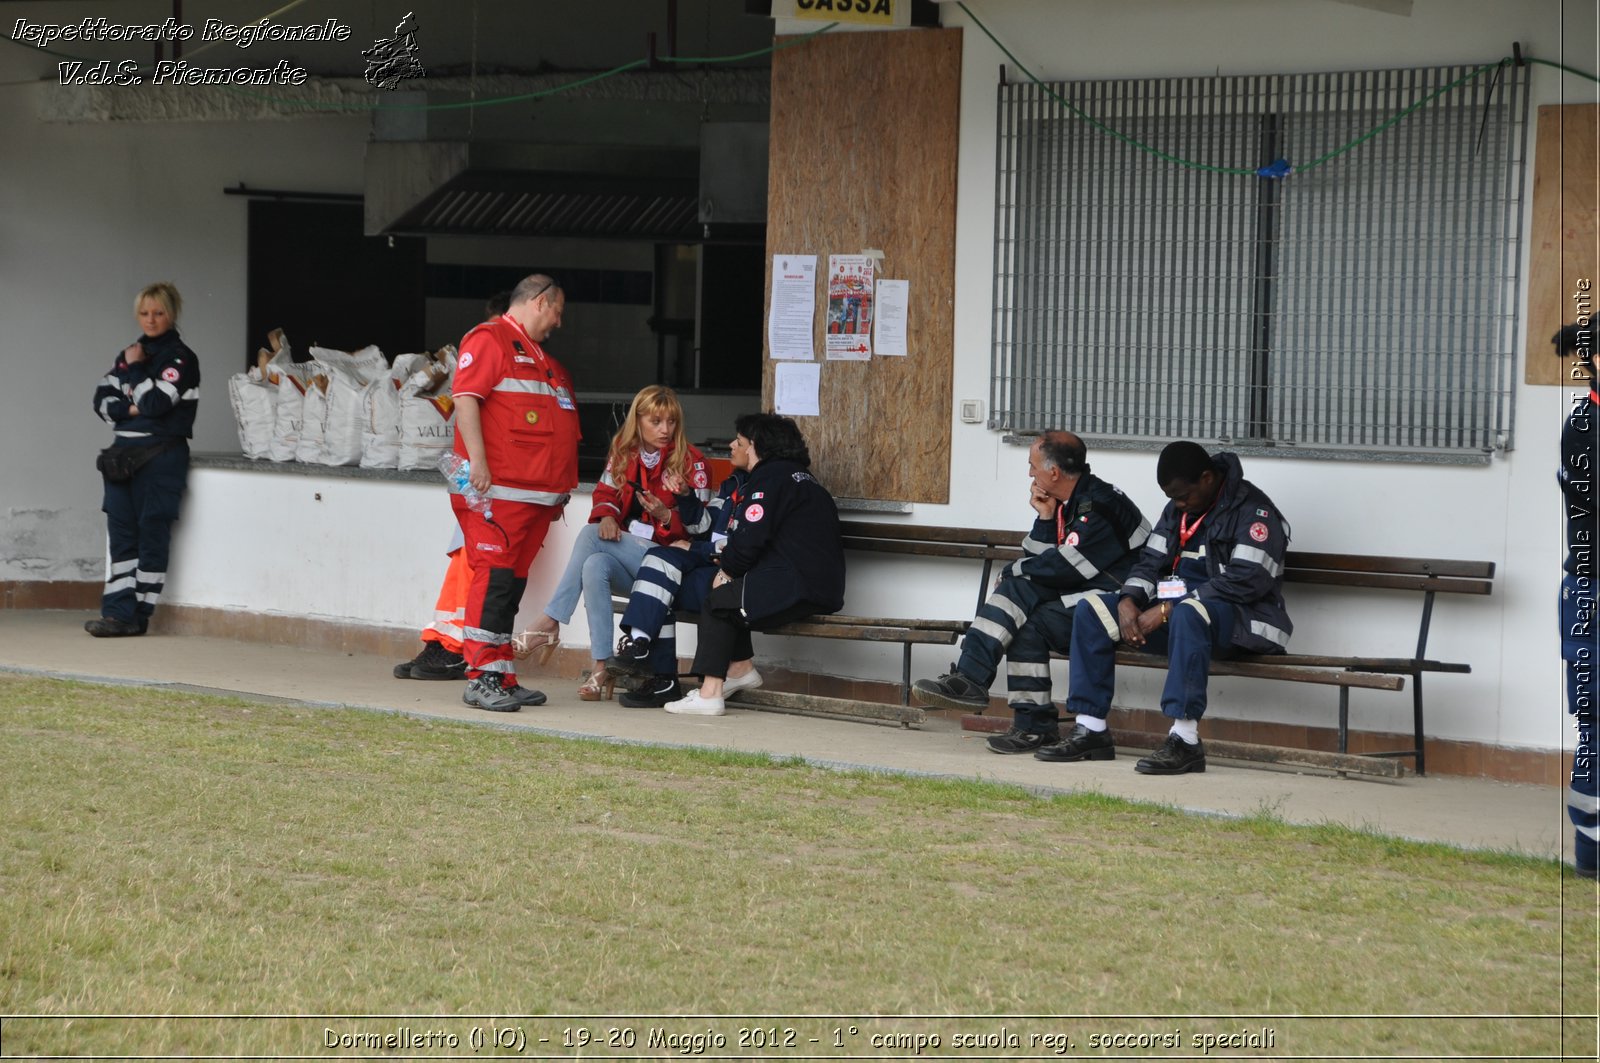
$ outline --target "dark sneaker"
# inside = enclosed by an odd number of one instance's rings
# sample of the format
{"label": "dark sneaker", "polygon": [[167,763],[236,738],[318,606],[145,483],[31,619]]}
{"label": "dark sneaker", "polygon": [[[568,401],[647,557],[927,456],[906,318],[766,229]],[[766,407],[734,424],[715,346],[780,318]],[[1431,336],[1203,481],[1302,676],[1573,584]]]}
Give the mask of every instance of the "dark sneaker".
{"label": "dark sneaker", "polygon": [[544,704],[546,696],[541,692],[522,687],[514,683],[507,685],[498,673],[486,672],[467,683],[461,700],[467,705],[497,712],[515,712],[525,705],[532,706]]}
{"label": "dark sneaker", "polygon": [[1014,727],[1004,734],[991,737],[987,742],[988,748],[993,752],[1000,754],[1018,754],[1034,752],[1045,746],[1061,742],[1061,736],[1058,730],[1052,730],[1048,732],[1033,732]]}
{"label": "dark sneaker", "polygon": [[1056,743],[1041,747],[1034,752],[1035,759],[1048,762],[1072,762],[1084,760],[1111,760],[1115,758],[1115,746],[1109,731],[1094,732],[1079,724],[1066,738]]}
{"label": "dark sneaker", "polygon": [[684,695],[675,677],[669,676],[657,676],[638,684],[634,690],[618,694],[617,699],[621,706],[633,708],[662,708],[669,702],[678,700]]}
{"label": "dark sneaker", "polygon": [[918,680],[912,685],[912,697],[923,704],[944,708],[984,710],[989,704],[989,692],[956,670],[933,680]]}
{"label": "dark sneaker", "polygon": [[612,658],[608,663],[608,669],[619,674],[645,676],[651,675],[649,661],[652,650],[652,641],[647,638],[636,638],[625,635],[619,640]]}
{"label": "dark sneaker", "polygon": [[463,656],[446,650],[439,642],[428,640],[415,658],[395,666],[393,673],[396,678],[424,680],[459,680],[465,678],[466,666]]}
{"label": "dark sneaker", "polygon": [[102,617],[85,622],[84,629],[93,636],[99,638],[143,636],[146,632],[146,623],[137,621],[130,621],[107,617]]}
{"label": "dark sneaker", "polygon": [[1189,744],[1177,735],[1170,733],[1161,747],[1150,756],[1139,760],[1134,767],[1139,774],[1170,775],[1188,773],[1202,773],[1206,771],[1206,758],[1203,743]]}

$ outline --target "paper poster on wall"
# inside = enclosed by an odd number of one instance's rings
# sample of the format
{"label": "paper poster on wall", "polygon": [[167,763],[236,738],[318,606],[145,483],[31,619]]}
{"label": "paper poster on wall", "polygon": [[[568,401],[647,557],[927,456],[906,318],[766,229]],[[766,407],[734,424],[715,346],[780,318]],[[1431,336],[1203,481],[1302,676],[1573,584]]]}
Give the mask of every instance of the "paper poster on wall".
{"label": "paper poster on wall", "polygon": [[774,380],[774,395],[775,413],[788,416],[818,416],[820,411],[819,400],[821,363],[813,362],[803,363],[795,362],[781,364],[775,367]]}
{"label": "paper poster on wall", "polygon": [[836,360],[868,360],[872,353],[872,337],[874,261],[865,255],[833,255],[828,258],[828,302],[826,328],[826,358]]}
{"label": "paper poster on wall", "polygon": [[813,327],[816,289],[815,277],[817,255],[773,255],[772,284],[768,326],[770,357],[775,360],[793,359],[809,361],[814,359]]}
{"label": "paper poster on wall", "polygon": [[874,353],[880,356],[906,356],[909,291],[909,281],[884,279],[877,282],[875,291],[876,295]]}

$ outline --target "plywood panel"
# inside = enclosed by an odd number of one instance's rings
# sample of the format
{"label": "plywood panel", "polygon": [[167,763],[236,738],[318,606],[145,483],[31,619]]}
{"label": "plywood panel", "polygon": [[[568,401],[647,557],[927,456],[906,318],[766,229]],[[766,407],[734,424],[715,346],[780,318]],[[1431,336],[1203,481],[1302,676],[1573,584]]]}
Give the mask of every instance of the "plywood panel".
{"label": "plywood panel", "polygon": [[[838,496],[947,503],[952,419],[953,285],[961,30],[951,29],[829,34],[778,52],[773,56],[768,221],[767,301],[771,296],[771,254],[816,254],[819,262],[814,349],[821,368],[820,417],[798,419],[809,443],[818,477]],[[910,281],[908,357],[875,357],[867,362],[824,361],[827,255],[856,253],[880,248],[879,278]],[[774,365],[764,345],[763,397],[771,409]]]}
{"label": "plywood panel", "polygon": [[[1530,240],[1529,307],[1524,380],[1530,384],[1567,384],[1567,364],[1553,355],[1550,337],[1564,324],[1576,321],[1580,313],[1596,314],[1600,293],[1600,186],[1597,182],[1597,126],[1600,122],[1600,105],[1539,106],[1538,111]],[[1580,290],[1585,281],[1590,286],[1586,294]]]}

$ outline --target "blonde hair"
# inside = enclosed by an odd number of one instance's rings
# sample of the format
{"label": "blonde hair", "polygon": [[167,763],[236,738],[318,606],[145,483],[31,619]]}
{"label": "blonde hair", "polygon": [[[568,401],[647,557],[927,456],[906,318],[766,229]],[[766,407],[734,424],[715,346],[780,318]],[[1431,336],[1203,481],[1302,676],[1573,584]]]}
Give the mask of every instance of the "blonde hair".
{"label": "blonde hair", "polygon": [[134,309],[136,316],[145,300],[156,302],[165,310],[175,325],[181,312],[182,300],[177,288],[170,282],[156,282],[140,290],[135,299]]}
{"label": "blonde hair", "polygon": [[612,480],[619,485],[625,480],[628,463],[641,451],[640,419],[648,415],[671,417],[674,422],[674,432],[664,472],[670,472],[687,481],[688,448],[685,444],[683,411],[679,399],[671,388],[653,384],[639,391],[632,401],[624,422],[612,439],[606,468]]}

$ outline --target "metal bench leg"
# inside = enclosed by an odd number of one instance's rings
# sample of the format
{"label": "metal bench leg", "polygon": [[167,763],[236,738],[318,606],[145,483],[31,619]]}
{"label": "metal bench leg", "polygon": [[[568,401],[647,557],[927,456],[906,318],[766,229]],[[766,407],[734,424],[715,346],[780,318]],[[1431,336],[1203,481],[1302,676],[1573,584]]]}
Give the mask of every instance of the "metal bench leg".
{"label": "metal bench leg", "polygon": [[1415,768],[1418,776],[1425,776],[1423,704],[1422,675],[1420,670],[1412,673],[1413,685],[1415,757]]}
{"label": "metal bench leg", "polygon": [[[1416,753],[1415,764],[1418,776],[1425,775],[1423,707],[1422,678],[1420,668],[1411,673],[1413,681],[1414,731]],[[1425,659],[1435,592],[1429,589],[1425,594],[1419,629],[1419,635],[1415,657],[1419,662]]]}
{"label": "metal bench leg", "polygon": [[1348,753],[1349,709],[1349,687],[1340,685],[1339,693],[1338,749],[1341,754]]}
{"label": "metal bench leg", "polygon": [[902,706],[909,706],[909,692],[911,684],[911,643],[904,643],[903,648],[903,666],[902,670],[901,701]]}

